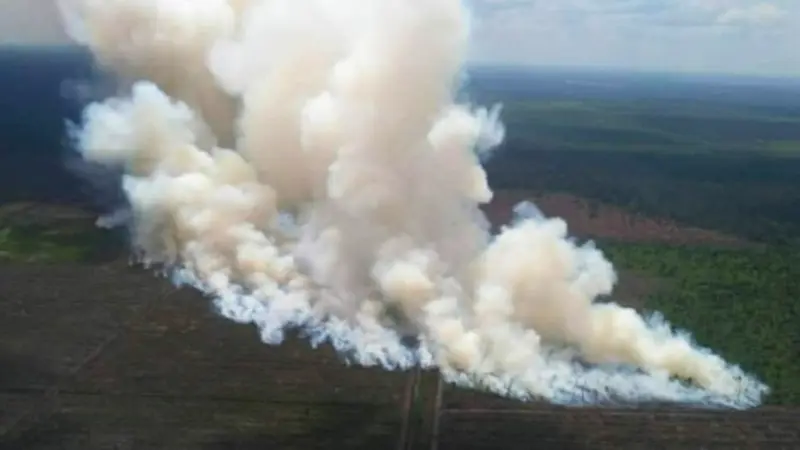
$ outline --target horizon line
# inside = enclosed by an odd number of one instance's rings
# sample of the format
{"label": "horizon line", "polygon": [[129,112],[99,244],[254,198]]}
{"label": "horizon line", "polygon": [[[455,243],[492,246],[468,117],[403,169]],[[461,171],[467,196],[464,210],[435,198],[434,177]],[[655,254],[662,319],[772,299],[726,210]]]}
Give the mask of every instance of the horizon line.
{"label": "horizon line", "polygon": [[[624,74],[670,76],[685,77],[712,77],[728,78],[794,81],[800,82],[800,73],[773,73],[755,72],[690,69],[679,70],[663,68],[632,67],[616,65],[598,65],[538,63],[518,63],[488,62],[476,60],[478,61],[467,61],[464,66],[467,70],[484,69],[539,72],[556,72]],[[60,51],[84,53],[90,55],[89,51],[83,46],[71,43],[59,44],[38,44],[0,43],[0,53],[6,51],[25,52],[48,51],[46,52]]]}

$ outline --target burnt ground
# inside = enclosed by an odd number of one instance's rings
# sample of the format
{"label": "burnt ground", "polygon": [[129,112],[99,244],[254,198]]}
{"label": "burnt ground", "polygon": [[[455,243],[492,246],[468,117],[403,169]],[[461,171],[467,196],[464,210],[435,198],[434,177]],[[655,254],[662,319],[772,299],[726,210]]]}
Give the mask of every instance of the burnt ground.
{"label": "burnt ground", "polygon": [[160,449],[181,450],[346,448],[351,449],[571,449],[672,448],[677,449],[800,448],[800,410],[764,408],[744,412],[688,410],[674,407],[604,408],[561,408],[539,403],[526,404],[444,386],[433,372],[392,373],[342,365],[329,347],[312,350],[303,340],[292,338],[279,347],[262,345],[254,328],[217,317],[208,301],[190,289],[178,289],[147,271],[130,267],[122,260],[88,263],[0,262],[0,449],[47,450],[53,449],[98,450]]}

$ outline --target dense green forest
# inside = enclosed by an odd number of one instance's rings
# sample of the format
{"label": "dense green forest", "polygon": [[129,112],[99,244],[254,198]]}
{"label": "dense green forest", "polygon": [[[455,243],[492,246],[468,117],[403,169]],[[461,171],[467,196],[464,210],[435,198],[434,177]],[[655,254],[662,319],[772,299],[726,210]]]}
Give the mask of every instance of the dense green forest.
{"label": "dense green forest", "polygon": [[540,192],[568,192],[587,198],[623,207],[632,212],[654,217],[668,218],[683,224],[718,230],[754,241],[779,245],[798,245],[800,238],[800,160],[762,157],[730,157],[699,155],[672,155],[653,153],[525,150],[510,144],[487,163],[490,183],[495,189],[525,189]]}
{"label": "dense green forest", "polygon": [[736,154],[790,157],[800,157],[800,108],[733,105],[718,102],[635,99],[611,101],[607,100],[514,100],[503,104],[509,135],[518,145],[531,145],[547,149],[641,152],[665,152],[671,154],[714,154],[727,155]]}
{"label": "dense green forest", "polygon": [[719,352],[728,360],[737,363],[766,382],[772,390],[768,402],[774,404],[800,404],[800,301],[800,256],[796,252],[773,249],[724,249],[708,247],[686,247],[651,244],[628,244],[604,242],[601,247],[611,260],[620,267],[632,268],[666,280],[664,287],[645,301],[645,309],[663,313],[669,322],[678,328],[691,331],[699,344]]}
{"label": "dense green forest", "polygon": [[566,192],[620,206],[645,215],[669,218],[681,223],[722,231],[755,241],[784,245],[800,244],[800,98],[796,108],[788,105],[729,104],[721,100],[664,100],[642,99],[594,100],[516,100],[504,104],[503,118],[508,128],[508,140],[486,161],[491,185],[496,189],[508,188]]}

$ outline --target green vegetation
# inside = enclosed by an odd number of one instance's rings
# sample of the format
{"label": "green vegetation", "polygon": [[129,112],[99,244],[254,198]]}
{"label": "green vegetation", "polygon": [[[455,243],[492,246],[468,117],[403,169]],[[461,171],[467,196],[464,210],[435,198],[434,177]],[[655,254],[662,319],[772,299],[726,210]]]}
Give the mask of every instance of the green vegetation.
{"label": "green vegetation", "polygon": [[709,98],[702,100],[629,99],[609,100],[579,100],[505,99],[503,117],[509,127],[507,145],[487,166],[493,188],[523,189],[540,192],[559,191],[621,207],[637,215],[670,219],[679,224],[714,230],[766,245],[740,248],[679,247],[655,244],[602,243],[601,247],[619,268],[641,271],[665,280],[665,287],[644,301],[645,309],[662,312],[673,326],[690,331],[699,344],[719,352],[726,359],[763,379],[772,389],[769,404],[800,404],[800,250],[800,123],[800,107],[752,105]]}
{"label": "green vegetation", "polygon": [[739,364],[747,371],[755,374],[769,385],[772,391],[767,403],[800,405],[800,254],[791,250],[769,249],[727,249],[700,247],[680,247],[652,244],[604,243],[601,247],[615,264],[621,267],[641,270],[667,280],[669,286],[645,301],[646,309],[662,312],[673,326],[690,331],[699,344],[719,352],[726,360]]}
{"label": "green vegetation", "polygon": [[496,190],[505,188],[564,192],[622,207],[636,214],[670,219],[679,223],[719,231],[754,241],[800,248],[800,149],[800,104],[790,104],[773,99],[765,103],[753,92],[746,101],[720,97],[711,92],[692,99],[629,98],[621,94],[617,99],[574,100],[568,99],[498,98],[505,104],[502,116],[508,127],[508,138],[503,148],[487,165],[491,184]]}
{"label": "green vegetation", "polygon": [[25,226],[7,226],[0,228],[0,261],[27,262],[80,262],[89,260],[97,256],[100,250],[112,243],[113,237],[108,233],[95,229],[67,228],[61,229],[38,225],[29,225]]}
{"label": "green vegetation", "polygon": [[769,149],[771,154],[776,155],[783,155],[792,157],[800,155],[800,140],[778,140],[774,141],[768,141],[766,144]]}
{"label": "green vegetation", "polygon": [[800,157],[800,111],[776,111],[745,105],[731,105],[707,101],[629,100],[513,100],[505,103],[503,116],[508,126],[510,138],[521,144],[530,144],[543,148],[563,150],[646,152],[661,152],[673,154],[744,154],[785,157]]}
{"label": "green vegetation", "polygon": [[800,174],[800,159],[738,158],[713,155],[680,155],[676,154],[580,151],[537,151],[530,146],[520,147],[512,144],[488,163],[490,182],[494,189],[521,189],[540,192],[563,192],[621,207],[635,214],[672,220],[680,224],[715,230],[753,241],[775,245],[800,246]]}

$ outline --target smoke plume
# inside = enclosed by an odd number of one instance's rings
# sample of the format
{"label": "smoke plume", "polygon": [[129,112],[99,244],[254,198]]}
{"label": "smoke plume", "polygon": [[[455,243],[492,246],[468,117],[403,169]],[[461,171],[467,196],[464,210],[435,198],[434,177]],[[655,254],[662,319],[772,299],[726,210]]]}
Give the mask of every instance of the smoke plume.
{"label": "smoke plume", "polygon": [[178,283],[188,283],[212,297],[220,313],[234,321],[256,324],[265,343],[280,344],[286,329],[301,328],[313,343],[331,342],[349,362],[386,368],[437,367],[448,381],[522,399],[543,398],[567,404],[607,401],[665,400],[742,408],[759,404],[767,387],[656,317],[644,318],[631,309],[594,300],[613,291],[615,270],[596,247],[571,241],[563,220],[543,217],[532,204],[519,205],[516,222],[493,238],[478,207],[493,197],[479,159],[504,139],[497,111],[454,102],[469,38],[469,13],[460,0],[61,0],[67,32],[93,52],[99,65],[126,82],[119,96],[89,105],[75,139],[84,160],[124,171],[123,186],[132,210],[105,221],[131,227],[134,249],[144,263],[169,268]]}

